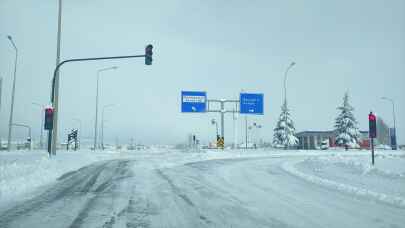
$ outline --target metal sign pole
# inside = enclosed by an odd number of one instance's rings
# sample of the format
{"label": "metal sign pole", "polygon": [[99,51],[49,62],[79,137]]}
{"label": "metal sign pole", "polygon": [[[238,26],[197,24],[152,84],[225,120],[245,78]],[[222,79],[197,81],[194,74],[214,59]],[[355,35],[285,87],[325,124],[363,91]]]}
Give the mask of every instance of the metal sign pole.
{"label": "metal sign pole", "polygon": [[224,100],[221,100],[221,136],[224,142],[224,131],[225,133],[224,124],[224,112],[225,114]]}

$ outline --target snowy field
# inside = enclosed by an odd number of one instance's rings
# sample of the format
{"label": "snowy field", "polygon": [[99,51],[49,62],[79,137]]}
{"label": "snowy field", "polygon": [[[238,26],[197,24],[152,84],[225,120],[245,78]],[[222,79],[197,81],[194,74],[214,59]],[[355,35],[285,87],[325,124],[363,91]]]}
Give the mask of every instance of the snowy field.
{"label": "snowy field", "polygon": [[166,149],[151,149],[140,151],[102,152],[82,151],[72,152],[60,151],[57,156],[50,159],[44,151],[0,152],[0,227],[344,227],[401,227],[405,221],[405,151],[377,151],[376,166],[370,167],[370,151],[298,151],[268,150],[182,151]]}

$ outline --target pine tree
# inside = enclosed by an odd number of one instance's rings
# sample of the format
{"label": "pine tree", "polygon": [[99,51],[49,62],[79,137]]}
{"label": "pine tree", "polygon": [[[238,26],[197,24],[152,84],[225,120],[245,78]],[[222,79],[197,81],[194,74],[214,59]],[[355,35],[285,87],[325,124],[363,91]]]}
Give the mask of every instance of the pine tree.
{"label": "pine tree", "polygon": [[295,129],[294,124],[290,116],[289,110],[287,106],[287,102],[285,100],[284,103],[281,108],[281,113],[275,129],[274,128],[273,144],[274,146],[279,147],[283,147],[286,149],[291,146],[294,146],[298,144],[298,139],[295,135]]}
{"label": "pine tree", "polygon": [[347,92],[346,92],[343,99],[343,105],[337,108],[341,112],[338,116],[335,121],[335,131],[337,136],[336,139],[336,145],[340,146],[351,147],[358,147],[360,136],[360,132],[358,128],[358,124],[353,114],[354,109],[349,103],[349,96]]}

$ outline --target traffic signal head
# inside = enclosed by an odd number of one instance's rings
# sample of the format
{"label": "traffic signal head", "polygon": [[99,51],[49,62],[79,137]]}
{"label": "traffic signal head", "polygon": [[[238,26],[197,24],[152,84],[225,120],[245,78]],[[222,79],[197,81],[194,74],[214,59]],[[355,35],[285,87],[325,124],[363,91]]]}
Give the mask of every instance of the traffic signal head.
{"label": "traffic signal head", "polygon": [[45,109],[45,114],[44,129],[47,130],[52,130],[53,128],[53,117],[54,109],[51,107],[49,107]]}
{"label": "traffic signal head", "polygon": [[77,139],[78,131],[77,129],[76,129],[72,131],[73,137],[75,139]]}
{"label": "traffic signal head", "polygon": [[152,64],[153,58],[152,60],[153,50],[152,52],[153,46],[150,44],[146,46],[145,49],[145,65],[152,65]]}
{"label": "traffic signal head", "polygon": [[377,130],[376,121],[376,117],[371,111],[369,115],[368,114],[369,124],[369,137],[372,138],[376,138],[377,136]]}

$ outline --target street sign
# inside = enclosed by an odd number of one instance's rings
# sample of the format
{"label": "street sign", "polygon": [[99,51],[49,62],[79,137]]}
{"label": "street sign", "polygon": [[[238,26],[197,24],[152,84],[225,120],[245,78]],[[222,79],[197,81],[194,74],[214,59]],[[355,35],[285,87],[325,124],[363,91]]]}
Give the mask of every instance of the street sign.
{"label": "street sign", "polygon": [[243,114],[250,114],[263,115],[263,94],[243,93],[241,93],[240,96],[240,113]]}
{"label": "street sign", "polygon": [[181,94],[181,112],[206,112],[207,102],[207,97],[206,92],[200,91],[182,91]]}

